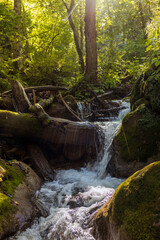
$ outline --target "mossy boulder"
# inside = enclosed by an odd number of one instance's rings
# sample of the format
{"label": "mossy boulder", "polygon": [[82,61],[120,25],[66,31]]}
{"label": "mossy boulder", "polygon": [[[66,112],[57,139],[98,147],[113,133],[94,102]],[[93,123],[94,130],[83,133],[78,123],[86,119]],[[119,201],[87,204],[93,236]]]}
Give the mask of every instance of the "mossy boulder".
{"label": "mossy boulder", "polygon": [[148,108],[143,104],[134,111],[127,114],[124,118],[120,129],[116,135],[113,141],[112,147],[112,151],[113,151],[111,160],[108,166],[108,171],[110,171],[113,176],[122,177],[128,177],[136,171],[143,167],[152,162],[156,159],[159,154],[160,142],[160,116],[159,116]]}
{"label": "mossy boulder", "polygon": [[41,181],[38,176],[34,173],[32,169],[27,166],[26,164],[15,161],[7,162],[3,160],[0,160],[0,239],[14,233],[19,230],[23,228],[29,224],[33,217],[35,217],[38,211],[34,205],[31,198],[32,198],[35,191],[39,189],[41,185]]}
{"label": "mossy boulder", "polygon": [[121,128],[115,137],[111,149],[112,153],[112,157],[108,166],[107,171],[111,173],[113,176],[122,177],[128,177],[136,171],[142,168],[148,164],[156,160],[160,155],[160,68],[156,67],[153,64],[147,71],[143,73],[135,83],[132,91],[131,98],[131,112],[124,117]]}
{"label": "mossy boulder", "polygon": [[142,169],[131,176],[119,186],[112,197],[97,213],[94,218],[94,234],[96,239],[103,240],[158,240],[160,235],[160,161],[151,164]]}
{"label": "mossy boulder", "polygon": [[143,74],[142,74],[136,82],[133,88],[131,96],[131,109],[134,110],[141,104],[144,103],[146,104],[154,111],[160,112],[160,68],[153,65]]}

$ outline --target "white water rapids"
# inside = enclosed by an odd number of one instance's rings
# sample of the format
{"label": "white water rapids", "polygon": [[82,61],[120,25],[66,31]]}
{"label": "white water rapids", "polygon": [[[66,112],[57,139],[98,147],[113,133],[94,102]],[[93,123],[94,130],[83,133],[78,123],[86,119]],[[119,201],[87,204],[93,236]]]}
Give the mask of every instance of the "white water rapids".
{"label": "white water rapids", "polygon": [[125,102],[121,102],[125,108],[120,112],[119,117],[111,121],[96,123],[100,125],[105,133],[105,144],[104,155],[101,160],[96,162],[91,166],[77,170],[69,169],[71,170],[60,170],[56,171],[56,180],[44,183],[41,189],[36,193],[36,201],[43,211],[47,213],[47,217],[41,217],[34,221],[33,225],[25,231],[14,237],[14,239],[21,240],[92,240],[96,239],[90,233],[91,229],[88,225],[89,220],[98,208],[106,202],[110,198],[117,187],[122,181],[121,179],[113,178],[109,176],[105,176],[106,167],[110,158],[108,150],[115,133],[119,127],[123,117],[129,110],[129,103]]}

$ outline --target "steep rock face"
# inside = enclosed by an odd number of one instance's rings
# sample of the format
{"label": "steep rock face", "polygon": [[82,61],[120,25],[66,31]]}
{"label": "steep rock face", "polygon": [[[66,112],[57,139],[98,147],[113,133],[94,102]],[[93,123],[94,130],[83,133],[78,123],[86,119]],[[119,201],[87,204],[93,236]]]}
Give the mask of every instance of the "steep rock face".
{"label": "steep rock face", "polygon": [[29,167],[25,164],[20,162],[15,161],[11,162],[6,162],[0,159],[0,239],[16,232],[17,231],[27,227],[35,216],[38,214],[38,210],[35,205],[33,199],[35,192],[39,189],[41,185],[41,181],[34,171]]}
{"label": "steep rock face", "polygon": [[95,216],[93,221],[94,227],[94,235],[96,239],[103,240],[154,240],[159,239],[160,233],[160,171],[160,162],[154,162],[134,174],[121,184],[115,192],[111,199],[99,210]]}
{"label": "steep rock face", "polygon": [[148,164],[152,162],[157,160],[160,154],[160,89],[160,83],[158,79],[158,70],[154,69],[150,69],[142,76],[138,80],[135,84],[132,92],[131,101],[131,106],[132,112],[126,115],[123,120],[121,127],[119,131],[115,137],[111,149],[112,153],[112,157],[107,170],[109,172],[114,176],[121,177],[128,177],[136,171],[142,168]]}

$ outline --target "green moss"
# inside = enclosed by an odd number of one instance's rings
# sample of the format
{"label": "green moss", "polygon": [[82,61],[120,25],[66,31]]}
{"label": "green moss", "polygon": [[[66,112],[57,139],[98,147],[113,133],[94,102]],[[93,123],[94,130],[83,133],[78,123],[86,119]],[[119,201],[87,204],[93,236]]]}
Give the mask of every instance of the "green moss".
{"label": "green moss", "polygon": [[28,135],[28,137],[32,136],[35,137],[39,137],[40,134],[43,130],[43,128],[40,122],[34,117],[30,114],[19,114],[15,112],[3,110],[0,110],[0,127],[4,127],[3,128],[8,130],[16,136],[19,136],[19,134],[22,138],[23,134],[26,138]]}
{"label": "green moss", "polygon": [[4,161],[0,161],[0,166],[6,171],[4,175],[3,180],[0,184],[0,192],[6,192],[7,194],[11,194],[11,196],[14,192],[14,190],[21,182],[22,184],[23,175],[21,170],[19,169],[15,169],[14,164],[13,166],[11,165],[6,164],[8,163],[4,163]]}
{"label": "green moss", "polygon": [[148,102],[147,104],[152,110],[156,111],[160,111],[160,83],[159,79],[160,73],[160,69],[157,67],[153,66],[149,69],[143,74],[140,77],[136,82],[133,88],[131,96],[131,109],[134,110],[138,106],[140,99],[144,99],[143,100]]}
{"label": "green moss", "polygon": [[158,150],[158,144],[160,137],[160,117],[151,111],[144,105],[140,105],[136,110],[126,115],[122,122],[122,126],[121,127],[115,138],[115,140],[119,146],[122,158],[126,161],[135,161],[133,160],[142,161],[147,161],[148,157],[150,157],[156,154]]}
{"label": "green moss", "polygon": [[128,234],[132,240],[152,240],[157,239],[157,235],[159,232],[159,228],[156,224],[160,217],[160,207],[159,203],[160,197],[160,162],[156,162],[151,164],[143,169],[137,172],[121,184],[118,188],[113,196],[110,206],[110,210],[108,210],[112,216],[114,220],[118,226],[124,225],[126,230]]}
{"label": "green moss", "polygon": [[[11,203],[13,197],[15,188],[21,183],[22,183],[23,178],[23,174],[18,165],[13,163],[8,163],[2,160],[0,160],[0,171],[1,175],[0,190],[0,236],[1,236],[5,228],[9,226],[10,223],[11,225],[12,219],[12,213],[13,215],[16,211],[16,206]],[[10,195],[11,197],[11,198],[9,197]]]}
{"label": "green moss", "polygon": [[7,196],[4,194],[0,192],[0,236],[1,236],[3,232],[7,225],[12,223],[12,213],[13,215],[16,211],[16,207],[15,206],[11,204],[11,199]]}

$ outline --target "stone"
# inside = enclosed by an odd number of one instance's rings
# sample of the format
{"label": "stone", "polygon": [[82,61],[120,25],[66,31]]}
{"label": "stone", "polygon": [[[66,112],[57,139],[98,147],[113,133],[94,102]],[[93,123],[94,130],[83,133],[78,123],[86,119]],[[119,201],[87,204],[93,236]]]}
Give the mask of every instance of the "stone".
{"label": "stone", "polygon": [[147,166],[141,170],[136,172],[120,185],[115,192],[110,200],[96,213],[92,221],[94,228],[93,234],[96,239],[103,240],[130,240],[145,239],[152,240],[159,239],[160,233],[160,160],[159,162],[155,162]]}
{"label": "stone", "polygon": [[16,231],[21,230],[27,227],[36,216],[40,214],[38,209],[35,204],[33,199],[35,192],[40,189],[42,183],[40,179],[37,175],[29,166],[24,163],[16,161],[7,162],[3,160],[0,160],[0,166],[5,169],[6,173],[4,173],[3,180],[0,184],[0,239],[1,239],[15,233]]}
{"label": "stone", "polygon": [[121,177],[128,177],[136,171],[142,168],[148,164],[154,161],[160,154],[160,141],[159,143],[160,135],[160,117],[153,112],[143,104],[139,106],[136,110],[132,112],[127,114],[123,119],[121,127],[119,131],[116,135],[113,141],[110,151],[112,152],[112,156],[110,162],[108,166],[107,171],[111,173],[112,176]]}

